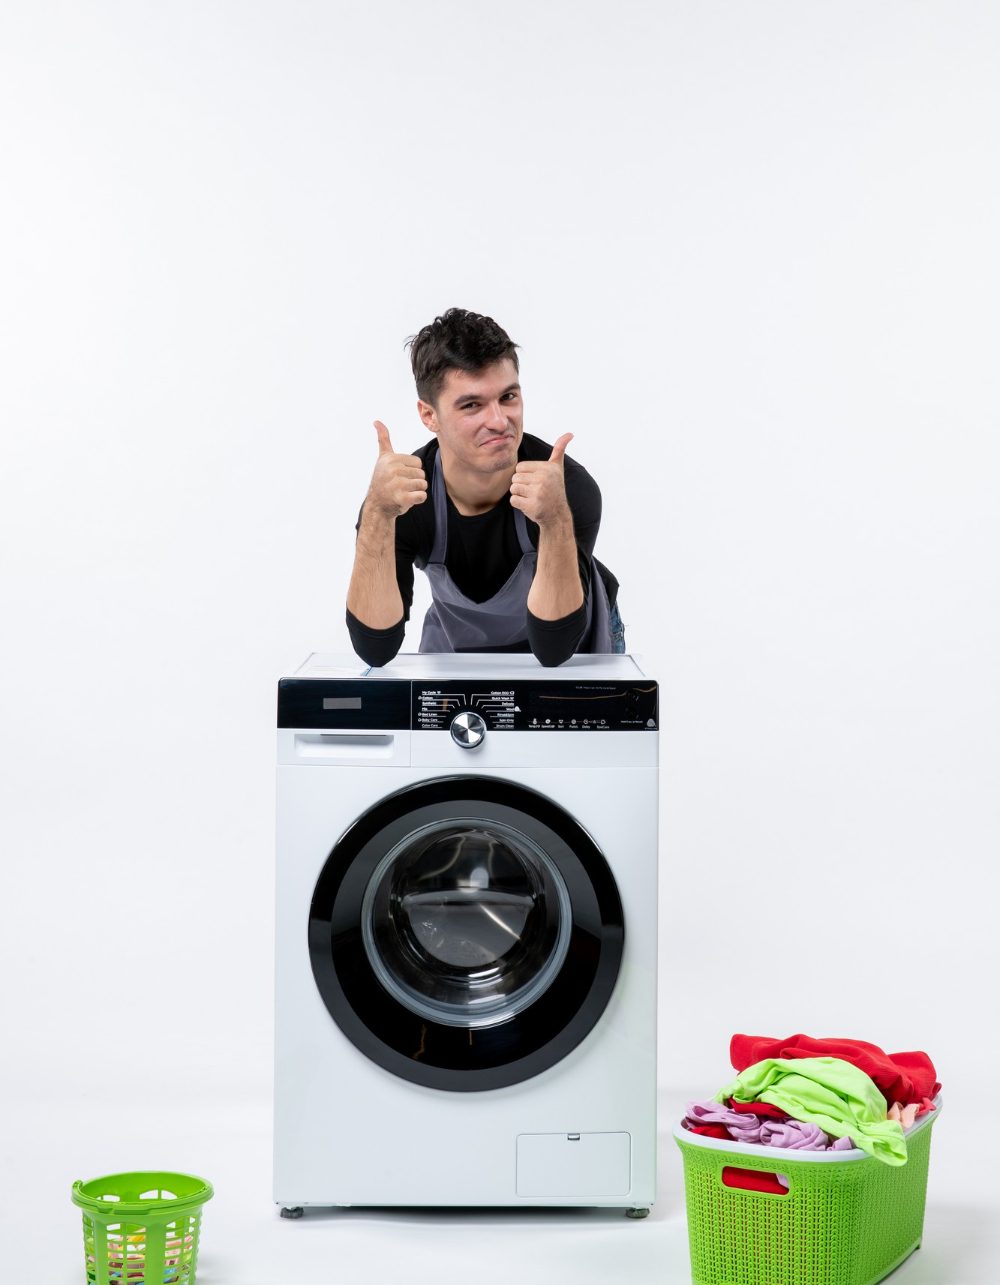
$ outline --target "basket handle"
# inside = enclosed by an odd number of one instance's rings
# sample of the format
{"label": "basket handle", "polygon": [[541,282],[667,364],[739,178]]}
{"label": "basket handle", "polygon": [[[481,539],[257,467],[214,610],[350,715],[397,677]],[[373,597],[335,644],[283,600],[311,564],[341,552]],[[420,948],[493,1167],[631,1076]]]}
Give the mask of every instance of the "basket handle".
{"label": "basket handle", "polygon": [[763,1194],[786,1197],[790,1194],[787,1180],[781,1181],[783,1175],[771,1172],[726,1165],[720,1171],[721,1182],[728,1188],[743,1191],[749,1194]]}

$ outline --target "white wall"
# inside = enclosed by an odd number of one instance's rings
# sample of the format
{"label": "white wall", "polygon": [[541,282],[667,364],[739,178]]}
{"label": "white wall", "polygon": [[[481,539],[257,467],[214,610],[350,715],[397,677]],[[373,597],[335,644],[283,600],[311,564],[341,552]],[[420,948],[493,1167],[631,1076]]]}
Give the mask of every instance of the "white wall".
{"label": "white wall", "polygon": [[402,340],[450,304],[494,314],[521,345],[528,429],[550,440],[566,429],[605,493],[599,555],[619,574],[630,643],[663,683],[663,1082],[718,1088],[731,1031],[859,1035],[893,1048],[927,1047],[957,1089],[1000,1058],[995,1023],[969,1041],[977,985],[996,974],[994,864],[998,849],[998,458],[1000,10],[990,3],[506,3],[22,3],[0,13],[0,417],[3,429],[2,839],[4,1080],[59,1097],[100,1085],[134,1102],[137,1083],[183,1096],[186,1080],[258,1093],[269,1080],[274,679],[312,650],[340,650],[355,517],[376,451],[371,419],[385,419],[400,450],[422,442]]}

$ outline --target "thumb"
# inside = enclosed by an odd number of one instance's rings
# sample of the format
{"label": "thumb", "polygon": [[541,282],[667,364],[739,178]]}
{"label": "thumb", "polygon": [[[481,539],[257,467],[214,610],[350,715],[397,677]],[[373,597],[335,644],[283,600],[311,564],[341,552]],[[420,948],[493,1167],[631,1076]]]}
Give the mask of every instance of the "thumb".
{"label": "thumb", "polygon": [[387,427],[380,421],[374,421],[374,425],[378,438],[380,456],[387,454],[394,453]]}
{"label": "thumb", "polygon": [[568,433],[561,436],[554,444],[548,461],[562,463],[565,452],[570,441],[573,440],[574,433]]}

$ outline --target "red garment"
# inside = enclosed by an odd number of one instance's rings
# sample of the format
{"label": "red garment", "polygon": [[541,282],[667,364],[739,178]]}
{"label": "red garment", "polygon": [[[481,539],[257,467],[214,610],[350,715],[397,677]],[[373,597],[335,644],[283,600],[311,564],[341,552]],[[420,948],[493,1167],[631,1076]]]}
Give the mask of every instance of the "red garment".
{"label": "red garment", "polygon": [[926,1053],[918,1051],[887,1054],[877,1046],[863,1041],[837,1038],[815,1039],[803,1034],[795,1034],[784,1040],[736,1034],[732,1037],[730,1049],[732,1065],[738,1073],[764,1059],[788,1059],[830,1056],[848,1061],[869,1075],[883,1094],[888,1104],[899,1102],[903,1105],[934,1097],[940,1088],[933,1063]]}
{"label": "red garment", "polygon": [[787,1196],[788,1188],[778,1180],[777,1174],[738,1167],[725,1166],[722,1171],[722,1181],[727,1187]]}
{"label": "red garment", "polygon": [[685,1126],[689,1132],[700,1135],[732,1141],[732,1136],[722,1124],[715,1123],[695,1126]]}
{"label": "red garment", "polygon": [[729,1108],[739,1113],[751,1113],[762,1118],[766,1117],[782,1121],[792,1118],[785,1111],[774,1105],[763,1102],[740,1102],[733,1098],[729,1098]]}

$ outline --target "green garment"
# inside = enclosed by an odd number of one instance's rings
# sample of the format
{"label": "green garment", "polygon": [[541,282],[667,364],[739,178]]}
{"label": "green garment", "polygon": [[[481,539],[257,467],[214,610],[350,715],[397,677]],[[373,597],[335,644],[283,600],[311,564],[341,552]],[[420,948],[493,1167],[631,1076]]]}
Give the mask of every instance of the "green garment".
{"label": "green garment", "polygon": [[716,1095],[716,1102],[725,1103],[731,1097],[741,1102],[763,1101],[779,1107],[795,1119],[813,1123],[834,1137],[850,1136],[856,1147],[890,1165],[904,1165],[908,1156],[906,1142],[900,1123],[888,1119],[885,1098],[869,1076],[851,1063],[839,1058],[825,1056],[799,1059],[764,1059],[747,1068]]}

